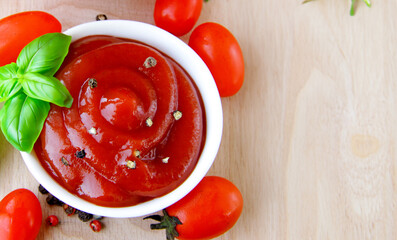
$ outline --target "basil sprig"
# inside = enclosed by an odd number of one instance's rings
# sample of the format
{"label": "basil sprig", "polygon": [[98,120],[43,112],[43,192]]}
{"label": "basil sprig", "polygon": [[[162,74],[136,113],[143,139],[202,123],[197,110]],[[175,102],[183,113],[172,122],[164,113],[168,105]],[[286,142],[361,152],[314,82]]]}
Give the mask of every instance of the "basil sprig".
{"label": "basil sprig", "polygon": [[[353,16],[355,15],[355,10],[356,0],[351,0],[351,2],[350,15]],[[369,0],[363,0],[368,7],[371,7],[371,1]],[[314,1],[315,0],[305,0],[301,3],[303,4]]]}
{"label": "basil sprig", "polygon": [[[356,0],[351,0],[351,4],[350,15],[353,16],[355,15],[355,6]],[[363,0],[368,7],[371,7],[371,4],[370,0]]]}
{"label": "basil sprig", "polygon": [[35,39],[23,48],[16,62],[0,67],[0,101],[6,101],[3,107],[0,111],[1,130],[8,141],[16,148],[21,151],[30,152],[39,136],[50,109],[50,103],[63,107],[71,107],[73,101],[72,97],[64,85],[57,79],[53,76],[60,67],[68,52],[71,41],[71,37],[61,33],[49,33]]}

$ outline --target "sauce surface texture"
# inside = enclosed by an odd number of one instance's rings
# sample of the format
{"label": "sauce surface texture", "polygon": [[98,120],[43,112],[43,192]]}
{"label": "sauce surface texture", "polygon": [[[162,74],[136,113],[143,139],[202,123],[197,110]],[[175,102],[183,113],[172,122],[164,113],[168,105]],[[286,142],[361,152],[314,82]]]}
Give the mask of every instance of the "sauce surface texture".
{"label": "sauce surface texture", "polygon": [[151,47],[135,42],[108,36],[90,36],[72,43],[68,56],[56,76],[67,87],[74,99],[71,109],[52,106],[40,137],[35,146],[35,151],[43,166],[55,180],[72,193],[97,205],[116,207],[131,206],[163,195],[171,191],[181,184],[193,170],[199,157],[203,144],[205,127],[202,102],[197,90],[189,77],[180,66],[171,59]]}

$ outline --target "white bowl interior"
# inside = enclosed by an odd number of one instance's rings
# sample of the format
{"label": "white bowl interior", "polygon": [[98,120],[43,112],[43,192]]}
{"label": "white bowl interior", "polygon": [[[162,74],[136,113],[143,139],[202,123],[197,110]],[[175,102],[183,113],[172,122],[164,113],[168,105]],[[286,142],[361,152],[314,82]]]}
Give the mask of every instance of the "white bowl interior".
{"label": "white bowl interior", "polygon": [[169,206],[181,199],[195,187],[207,173],[215,158],[221,141],[223,122],[222,107],[218,91],[212,76],[206,65],[196,53],[191,48],[178,38],[161,29],[149,24],[139,22],[124,20],[109,20],[105,21],[91,22],[76,26],[64,32],[66,34],[72,36],[72,41],[91,35],[109,35],[136,40],[147,44],[157,49],[170,57],[180,64],[192,78],[195,82],[199,90],[203,100],[206,118],[206,136],[203,150],[195,168],[189,177],[177,188],[171,192],[161,197],[133,206],[116,208],[99,206],[82,199],[72,194],[59,185],[44,169],[37,158],[34,152],[30,154],[21,152],[23,158],[29,170],[39,183],[55,196],[64,202],[80,210],[98,215],[109,217],[137,217],[142,216],[156,212]]}

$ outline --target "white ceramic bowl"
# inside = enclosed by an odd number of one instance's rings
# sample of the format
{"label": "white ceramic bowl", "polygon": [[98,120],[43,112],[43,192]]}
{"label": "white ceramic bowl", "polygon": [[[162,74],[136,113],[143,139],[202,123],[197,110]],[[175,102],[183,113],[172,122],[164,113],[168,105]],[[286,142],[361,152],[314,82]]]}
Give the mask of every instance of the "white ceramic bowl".
{"label": "white ceramic bowl", "polygon": [[206,136],[203,150],[196,166],[188,178],[177,188],[168,194],[134,206],[116,208],[99,206],[82,199],[66,190],[53,179],[44,169],[41,165],[34,152],[30,154],[22,152],[22,156],[29,170],[39,183],[55,196],[64,202],[78,209],[94,214],[109,217],[119,217],[121,218],[142,216],[156,212],[171,205],[181,199],[195,187],[207,173],[211,166],[217,154],[221,139],[223,123],[223,119],[221,103],[217,88],[210,72],[199,56],[186,44],[178,38],[163,30],[152,25],[139,22],[123,20],[108,20],[87,23],[76,26],[64,32],[66,34],[72,36],[72,41],[91,35],[109,35],[136,40],[147,44],[159,50],[173,59],[183,67],[195,82],[201,94],[204,104],[206,120]]}

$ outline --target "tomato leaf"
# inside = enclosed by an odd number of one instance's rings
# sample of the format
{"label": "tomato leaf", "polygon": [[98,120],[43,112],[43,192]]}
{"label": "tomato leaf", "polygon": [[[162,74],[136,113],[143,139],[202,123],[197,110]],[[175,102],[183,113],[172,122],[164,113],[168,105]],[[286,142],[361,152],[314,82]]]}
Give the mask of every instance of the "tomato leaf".
{"label": "tomato leaf", "polygon": [[71,37],[67,35],[60,33],[48,33],[34,40],[24,47],[21,52],[16,62],[19,68],[18,73],[20,74],[24,74],[28,72],[35,73],[40,73],[47,76],[53,76],[61,65],[68,52],[68,49],[71,42]]}
{"label": "tomato leaf", "polygon": [[8,141],[16,148],[21,151],[30,152],[33,148],[34,144],[39,136],[46,118],[48,114],[50,107],[49,103],[39,100],[31,98],[22,92],[20,92],[8,100],[7,100],[0,113],[1,123],[1,130]]}
{"label": "tomato leaf", "polygon": [[15,63],[11,63],[0,68],[0,102],[6,100],[14,95],[21,89],[21,85],[17,80],[17,72],[18,68],[16,64]]}
{"label": "tomato leaf", "polygon": [[153,215],[143,218],[143,220],[148,219],[152,219],[160,222],[161,223],[151,224],[150,227],[153,230],[166,229],[166,239],[169,240],[173,240],[177,237],[179,237],[179,233],[175,230],[177,225],[182,225],[182,223],[179,219],[179,218],[174,216],[170,216],[164,208],[163,211],[163,216],[159,215]]}
{"label": "tomato leaf", "polygon": [[72,97],[64,85],[57,79],[55,77],[47,76],[37,73],[27,73],[22,75],[19,81],[20,81],[24,91],[29,97],[53,103],[61,107],[71,107],[73,101]]}

